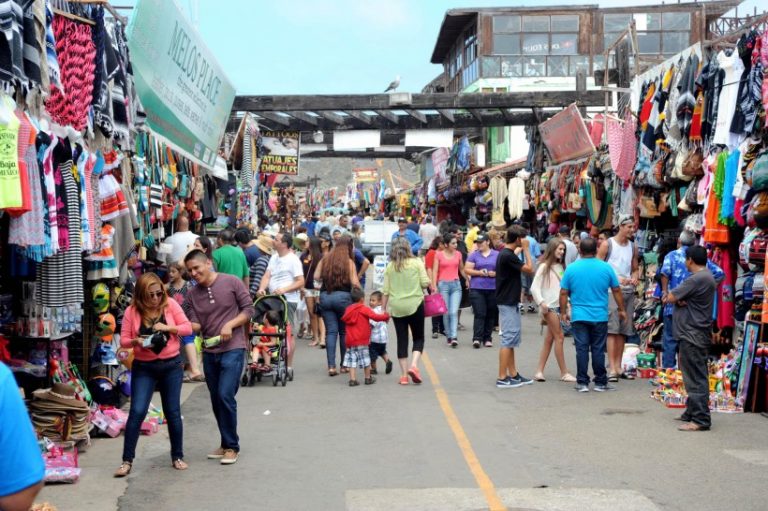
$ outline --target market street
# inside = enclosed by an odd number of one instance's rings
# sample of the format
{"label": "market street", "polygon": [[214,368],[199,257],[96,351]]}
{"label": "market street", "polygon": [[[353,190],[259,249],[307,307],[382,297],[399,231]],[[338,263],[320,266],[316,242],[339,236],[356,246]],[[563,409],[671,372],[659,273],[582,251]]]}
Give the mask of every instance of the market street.
{"label": "market street", "polygon": [[[464,510],[489,509],[494,498],[510,509],[561,510],[764,509],[764,474],[768,459],[765,419],[758,414],[714,414],[712,432],[686,433],[676,431],[678,410],[669,410],[650,398],[649,380],[620,381],[617,392],[578,394],[570,384],[558,382],[558,369],[552,357],[545,372],[548,382],[508,390],[494,387],[498,347],[475,350],[469,346],[470,330],[463,330],[458,350],[443,346],[443,339],[427,341],[422,387],[397,385],[397,374],[379,375],[376,385],[348,388],[345,375],[326,377],[324,351],[309,348],[301,340],[296,358],[296,380],[283,389],[265,381],[238,393],[242,455],[235,466],[222,466],[205,456],[219,440],[206,389],[203,384],[186,384],[183,391],[191,393],[184,404],[186,473],[170,468],[166,426],[155,436],[141,438],[133,472],[125,481],[111,478],[118,463],[123,439],[96,439],[91,449],[80,457],[83,477],[77,485],[47,486],[37,500],[54,502],[61,511],[75,510],[214,509],[335,509],[364,510],[405,509]],[[523,345],[518,354],[522,374],[531,376],[540,344],[538,315],[523,316]],[[566,358],[575,372],[573,347],[566,338]],[[465,310],[462,324],[471,326],[471,313]],[[466,434],[467,445],[456,440]]]}

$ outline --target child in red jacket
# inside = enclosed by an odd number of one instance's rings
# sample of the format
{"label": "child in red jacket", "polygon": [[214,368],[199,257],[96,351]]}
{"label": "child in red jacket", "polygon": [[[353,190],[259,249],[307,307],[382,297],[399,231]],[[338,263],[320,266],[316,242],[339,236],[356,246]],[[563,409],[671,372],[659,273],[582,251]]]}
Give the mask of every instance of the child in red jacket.
{"label": "child in red jacket", "polygon": [[368,347],[370,342],[371,329],[369,320],[382,321],[388,321],[390,317],[388,313],[378,314],[364,304],[365,294],[360,288],[354,288],[351,293],[353,304],[347,307],[342,319],[346,326],[346,337],[345,341],[346,351],[343,365],[349,368],[349,387],[360,385],[355,376],[356,368],[360,367],[364,368],[365,384],[369,385],[375,383],[375,378],[371,376],[371,361]]}

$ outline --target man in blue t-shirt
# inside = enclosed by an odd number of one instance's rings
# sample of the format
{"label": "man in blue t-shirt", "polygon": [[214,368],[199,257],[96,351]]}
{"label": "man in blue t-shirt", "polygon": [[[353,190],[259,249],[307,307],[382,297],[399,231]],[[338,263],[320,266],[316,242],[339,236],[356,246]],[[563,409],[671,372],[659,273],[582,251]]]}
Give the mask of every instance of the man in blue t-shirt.
{"label": "man in blue t-shirt", "polygon": [[419,251],[422,247],[423,241],[418,234],[408,228],[408,221],[403,217],[398,218],[398,231],[394,232],[391,238],[393,240],[399,237],[405,237],[410,243],[413,255],[418,255]]}
{"label": "man in blue t-shirt", "polygon": [[3,422],[0,428],[0,509],[11,511],[28,510],[32,505],[35,497],[42,487],[45,468],[41,452],[37,444],[36,437],[13,375],[6,365],[0,362],[0,416]]}
{"label": "man in blue t-shirt", "polygon": [[[616,301],[620,319],[625,322],[626,316],[620,285],[615,272],[610,265],[596,258],[597,248],[596,239],[586,238],[580,242],[581,258],[568,266],[561,280],[560,306],[565,322],[572,321],[572,330],[576,347],[577,369],[577,381],[576,390],[580,392],[589,392],[590,379],[588,373],[589,356],[591,351],[595,391],[602,392],[616,389],[608,384],[605,363],[605,352],[609,314],[607,289],[610,289]],[[571,312],[567,312],[568,300],[570,296]]]}

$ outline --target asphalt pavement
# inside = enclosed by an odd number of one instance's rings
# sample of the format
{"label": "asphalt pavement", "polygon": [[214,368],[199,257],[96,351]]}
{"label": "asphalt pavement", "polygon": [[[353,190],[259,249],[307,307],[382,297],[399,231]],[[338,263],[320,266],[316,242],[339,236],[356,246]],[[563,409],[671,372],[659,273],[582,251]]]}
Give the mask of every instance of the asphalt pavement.
{"label": "asphalt pavement", "polygon": [[[498,338],[492,348],[473,349],[470,344],[472,317],[468,309],[461,318],[467,329],[459,332],[459,348],[446,347],[444,338],[427,341],[422,385],[398,386],[398,369],[388,376],[381,372],[375,385],[348,387],[346,375],[327,377],[324,351],[307,347],[307,341],[298,340],[294,381],[282,388],[265,381],[238,392],[241,456],[235,465],[223,466],[205,456],[218,445],[218,435],[205,384],[185,384],[183,408],[187,472],[172,470],[166,431],[141,439],[132,474],[122,481],[110,477],[120,462],[122,439],[97,439],[80,459],[84,477],[78,484],[47,487],[38,499],[56,504],[60,510],[207,510],[211,509],[352,510],[467,510],[490,509],[563,510],[765,510],[765,471],[768,464],[767,419],[757,414],[714,414],[712,431],[700,433],[677,432],[679,410],[667,409],[651,398],[648,380],[620,381],[615,392],[579,394],[570,383],[558,382],[559,372],[553,355],[544,374],[548,381],[517,388],[496,389]],[[523,343],[517,354],[520,373],[532,377],[542,339],[537,315],[523,317]],[[571,340],[566,337],[566,360],[575,375],[575,357]],[[390,324],[390,353],[395,353],[394,331]]]}

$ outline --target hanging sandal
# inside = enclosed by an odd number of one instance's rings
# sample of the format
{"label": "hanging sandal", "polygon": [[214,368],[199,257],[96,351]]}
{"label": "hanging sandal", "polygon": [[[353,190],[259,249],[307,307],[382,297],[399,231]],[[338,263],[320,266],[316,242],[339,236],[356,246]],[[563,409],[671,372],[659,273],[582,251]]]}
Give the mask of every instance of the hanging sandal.
{"label": "hanging sandal", "polygon": [[132,467],[132,463],[124,461],[116,471],[115,470],[114,477],[117,478],[121,478],[127,476],[131,471]]}
{"label": "hanging sandal", "polygon": [[183,471],[188,469],[188,464],[182,459],[177,459],[172,461],[172,467],[177,470]]}

